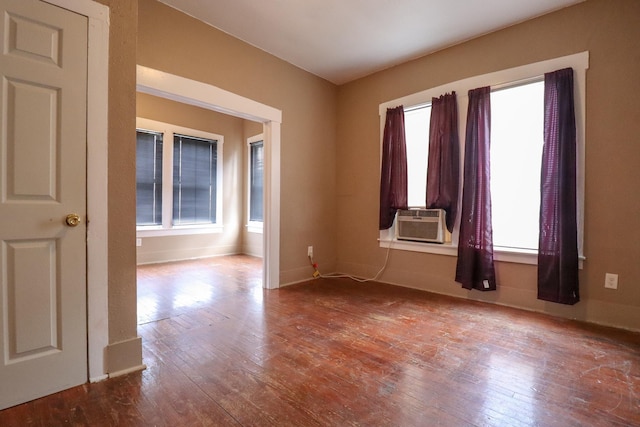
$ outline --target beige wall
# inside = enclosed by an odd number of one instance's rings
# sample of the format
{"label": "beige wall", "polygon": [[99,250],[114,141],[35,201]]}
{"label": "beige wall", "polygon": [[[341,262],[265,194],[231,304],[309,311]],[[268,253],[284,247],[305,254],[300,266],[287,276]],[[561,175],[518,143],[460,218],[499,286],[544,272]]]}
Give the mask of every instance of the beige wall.
{"label": "beige wall", "polygon": [[223,151],[223,210],[222,221],[224,228],[222,233],[191,235],[181,235],[150,237],[142,237],[142,246],[137,248],[137,264],[162,262],[240,253],[242,249],[242,235],[243,223],[245,175],[244,142],[244,120],[239,118],[145,94],[137,93],[137,116],[144,118],[224,136]]}
{"label": "beige wall", "polygon": [[314,245],[315,251],[328,271],[334,270],[336,256],[334,224],[336,217],[335,205],[336,145],[335,141],[337,88],[330,83],[310,74],[154,0],[140,0],[137,62],[141,65],[210,84],[281,110],[283,115],[281,134],[281,185],[280,282],[284,284],[309,278],[311,273],[306,256],[308,245]]}
{"label": "beige wall", "polygon": [[108,139],[108,200],[109,235],[108,240],[108,288],[109,346],[106,350],[107,357],[106,366],[107,372],[112,372],[141,365],[141,346],[137,334],[135,239],[135,186],[135,104],[136,66],[137,0],[98,0],[110,8],[109,46]]}
{"label": "beige wall", "polygon": [[130,190],[135,187],[135,130],[136,44],[135,36],[138,25],[138,8],[136,0],[99,0],[103,4],[109,6],[109,110],[108,138],[109,142],[108,156],[109,170],[108,176],[109,196],[108,208],[109,222],[108,253],[109,259],[108,278],[109,346],[107,351],[106,370],[110,372],[140,365],[142,356],[140,342],[137,337],[137,330],[135,240],[135,193]]}
{"label": "beige wall", "polygon": [[[640,90],[640,60],[637,44],[640,39],[640,2],[633,0],[590,0],[584,3],[506,29],[395,67],[340,87],[338,101],[337,190],[338,222],[337,232],[338,270],[356,274],[372,274],[383,264],[385,253],[377,244],[379,161],[380,143],[378,105],[382,102],[472,76],[588,50],[590,54],[590,67],[587,73],[585,235],[585,263],[580,275],[582,301],[573,307],[539,301],[536,297],[536,266],[505,263],[496,264],[499,291],[487,293],[463,290],[454,280],[456,257],[393,251],[382,281],[469,298],[522,307],[563,316],[640,330],[640,198],[637,193],[640,182],[640,111],[636,97]],[[619,273],[619,290],[603,289],[605,272]]]}

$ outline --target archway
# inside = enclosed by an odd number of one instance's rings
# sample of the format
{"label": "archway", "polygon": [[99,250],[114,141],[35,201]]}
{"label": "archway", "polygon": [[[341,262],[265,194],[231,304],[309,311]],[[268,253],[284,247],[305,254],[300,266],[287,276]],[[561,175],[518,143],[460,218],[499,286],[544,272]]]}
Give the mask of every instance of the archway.
{"label": "archway", "polygon": [[263,123],[265,143],[264,154],[264,189],[263,276],[263,287],[269,289],[278,288],[279,284],[280,186],[280,132],[282,112],[274,108],[208,84],[138,65],[137,70],[137,91],[148,94],[238,117]]}

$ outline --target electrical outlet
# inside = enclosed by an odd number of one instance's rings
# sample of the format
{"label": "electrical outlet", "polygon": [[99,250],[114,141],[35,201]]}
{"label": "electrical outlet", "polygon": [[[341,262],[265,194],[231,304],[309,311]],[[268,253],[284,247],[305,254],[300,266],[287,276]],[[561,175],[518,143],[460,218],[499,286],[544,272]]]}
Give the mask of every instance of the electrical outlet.
{"label": "electrical outlet", "polygon": [[612,289],[617,289],[618,285],[618,274],[606,273],[605,276],[605,288]]}
{"label": "electrical outlet", "polygon": [[136,238],[136,246],[140,247],[141,245],[142,247],[142,239],[140,238]]}
{"label": "electrical outlet", "polygon": [[308,246],[308,257],[313,257],[313,246]]}

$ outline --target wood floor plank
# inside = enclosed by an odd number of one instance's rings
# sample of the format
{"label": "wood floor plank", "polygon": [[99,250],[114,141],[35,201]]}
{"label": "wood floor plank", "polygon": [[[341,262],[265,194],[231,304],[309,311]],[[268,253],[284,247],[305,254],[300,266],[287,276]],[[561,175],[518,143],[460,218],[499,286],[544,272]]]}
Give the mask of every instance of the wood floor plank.
{"label": "wood floor plank", "polygon": [[95,384],[87,384],[0,412],[0,426],[436,426],[640,426],[640,334],[377,283],[357,283],[344,279],[320,279],[275,290],[261,289],[261,260],[246,256],[229,256],[202,260],[138,267],[138,333],[143,339],[143,355],[147,370]]}

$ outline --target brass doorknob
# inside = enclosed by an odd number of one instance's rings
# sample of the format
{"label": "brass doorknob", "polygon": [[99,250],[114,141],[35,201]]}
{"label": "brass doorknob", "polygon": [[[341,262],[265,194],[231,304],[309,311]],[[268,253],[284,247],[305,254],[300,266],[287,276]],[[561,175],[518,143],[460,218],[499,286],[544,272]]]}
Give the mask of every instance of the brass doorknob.
{"label": "brass doorknob", "polygon": [[73,227],[77,226],[81,221],[80,215],[73,213],[68,215],[67,214],[65,221],[66,225]]}

